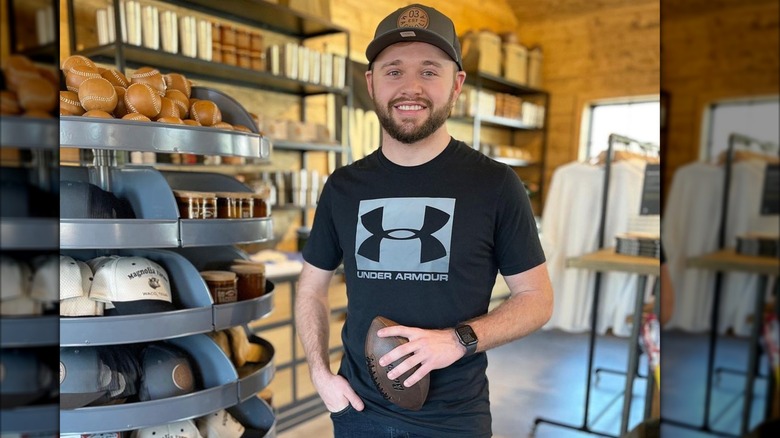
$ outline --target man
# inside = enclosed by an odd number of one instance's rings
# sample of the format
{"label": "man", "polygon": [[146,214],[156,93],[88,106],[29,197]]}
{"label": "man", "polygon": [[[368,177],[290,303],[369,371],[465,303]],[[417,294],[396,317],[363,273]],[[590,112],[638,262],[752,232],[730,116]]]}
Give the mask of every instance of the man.
{"label": "man", "polygon": [[[296,298],[296,326],[307,356],[312,381],[331,414],[336,437],[490,437],[491,429],[485,351],[524,336],[540,328],[550,317],[552,306],[551,287],[527,194],[514,171],[450,137],[445,122],[464,84],[460,47],[452,20],[432,8],[415,4],[395,11],[380,23],[366,53],[370,64],[365,78],[383,129],[381,148],[363,159],[335,171],[323,189],[309,240],[303,251],[305,261]],[[387,375],[392,380],[420,363],[419,369],[402,383],[408,387],[430,373],[430,391],[421,410],[409,411],[386,401],[371,381],[363,347],[370,322],[378,314],[401,324],[380,330],[379,335],[404,337],[410,341],[379,359],[382,367],[412,352],[411,356]],[[327,295],[332,272],[343,262],[348,296],[347,318],[341,334],[345,352],[337,376],[329,370],[328,344],[329,310]],[[510,288],[512,297],[487,314],[492,288],[499,270]],[[465,342],[470,334],[477,342]]]}

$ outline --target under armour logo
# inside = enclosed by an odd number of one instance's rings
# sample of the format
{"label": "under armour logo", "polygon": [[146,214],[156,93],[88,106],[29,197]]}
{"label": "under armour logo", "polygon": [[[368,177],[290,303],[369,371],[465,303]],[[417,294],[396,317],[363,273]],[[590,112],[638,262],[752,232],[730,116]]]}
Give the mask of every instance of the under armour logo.
{"label": "under armour logo", "polygon": [[359,246],[358,254],[375,262],[379,262],[381,242],[385,239],[396,240],[408,240],[419,239],[421,243],[420,263],[429,262],[447,256],[447,251],[442,243],[432,235],[443,228],[450,219],[450,215],[445,212],[430,206],[426,206],[423,224],[419,230],[408,228],[400,228],[385,230],[382,226],[384,207],[377,208],[361,216],[361,222],[363,226],[372,235]]}

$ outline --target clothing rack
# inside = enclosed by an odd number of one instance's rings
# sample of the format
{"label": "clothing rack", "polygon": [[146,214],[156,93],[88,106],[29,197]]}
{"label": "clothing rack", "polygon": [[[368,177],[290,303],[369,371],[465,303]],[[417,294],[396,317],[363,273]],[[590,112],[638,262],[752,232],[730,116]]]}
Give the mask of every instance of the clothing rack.
{"label": "clothing rack", "polygon": [[[741,436],[714,430],[710,425],[713,379],[715,372],[715,356],[717,344],[717,333],[719,322],[719,311],[721,303],[723,272],[717,270],[714,285],[713,303],[710,318],[710,330],[708,338],[708,347],[705,394],[703,423],[699,426],[673,420],[663,420],[663,421],[677,426],[710,433],[716,433],[728,436]],[[760,140],[741,133],[731,133],[728,138],[728,145],[724,168],[724,177],[718,237],[718,250],[726,250],[727,224],[732,172],[732,168],[735,161],[735,151],[738,146],[742,146],[748,149],[755,149],[759,152],[767,154],[773,150],[780,152],[777,144]],[[723,369],[723,371],[739,374],[746,374],[748,381],[746,386],[751,387],[758,373],[757,351],[759,346],[751,344],[747,372],[737,370]],[[750,411],[750,400],[745,400],[741,428],[743,434],[748,426]],[[754,330],[760,323],[760,319],[757,314],[754,318]]]}
{"label": "clothing rack", "polygon": [[[538,425],[544,423],[601,436],[617,438],[619,436],[593,430],[588,423],[590,408],[591,391],[594,362],[598,311],[600,300],[600,295],[602,272],[596,271],[595,275],[588,348],[588,359],[583,420],[580,425],[573,425],[539,417],[535,419],[534,425],[531,433],[533,435]],[[604,180],[602,188],[602,197],[598,236],[598,249],[601,250],[605,248],[606,221],[608,208],[608,199],[611,174],[611,167],[614,160],[614,154],[618,145],[628,151],[638,151],[647,156],[652,154],[658,156],[660,152],[660,146],[652,143],[644,142],[618,134],[613,133],[608,136],[608,146],[605,156]],[[629,362],[628,373],[635,373],[638,365],[633,353],[631,353]],[[622,417],[622,428],[626,427],[628,412],[624,411]],[[624,398],[631,395],[623,393]],[[641,324],[638,320],[633,324]],[[611,407],[611,403],[605,408]],[[633,343],[630,348],[634,348]]]}

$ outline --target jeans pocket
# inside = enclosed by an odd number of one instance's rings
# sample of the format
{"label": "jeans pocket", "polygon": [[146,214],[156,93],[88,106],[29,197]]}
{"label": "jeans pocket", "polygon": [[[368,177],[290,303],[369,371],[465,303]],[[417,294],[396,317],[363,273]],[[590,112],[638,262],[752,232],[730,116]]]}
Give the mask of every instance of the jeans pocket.
{"label": "jeans pocket", "polygon": [[349,404],[347,406],[340,410],[336,412],[331,412],[330,415],[331,418],[335,418],[340,417],[348,413],[353,410],[352,406],[353,405]]}

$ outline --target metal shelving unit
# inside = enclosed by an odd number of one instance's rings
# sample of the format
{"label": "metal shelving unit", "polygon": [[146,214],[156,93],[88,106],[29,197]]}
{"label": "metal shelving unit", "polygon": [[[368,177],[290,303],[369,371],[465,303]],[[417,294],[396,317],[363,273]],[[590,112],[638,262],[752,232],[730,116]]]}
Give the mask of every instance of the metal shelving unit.
{"label": "metal shelving unit", "polygon": [[536,168],[535,177],[538,177],[538,190],[534,190],[532,200],[537,214],[541,215],[543,190],[545,177],[546,148],[550,98],[547,91],[514,83],[498,76],[479,72],[467,72],[466,83],[475,87],[478,92],[483,90],[500,93],[504,93],[535,100],[543,100],[545,110],[543,123],[541,127],[529,125],[520,120],[501,117],[480,115],[478,107],[474,117],[452,117],[454,122],[473,124],[472,146],[476,148],[481,142],[481,127],[490,127],[528,133],[542,136],[540,155],[532,162],[504,157],[490,157],[512,167],[520,169],[529,169]]}

